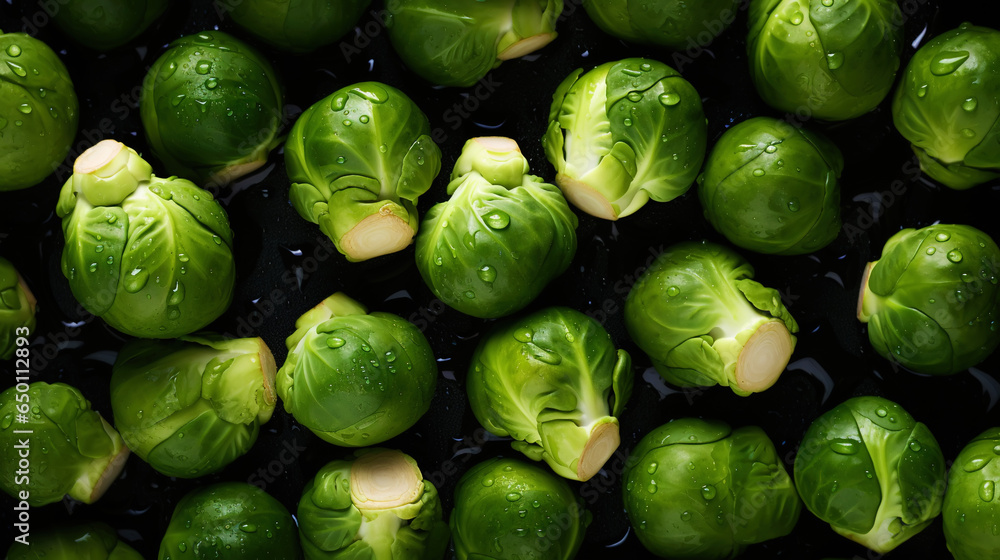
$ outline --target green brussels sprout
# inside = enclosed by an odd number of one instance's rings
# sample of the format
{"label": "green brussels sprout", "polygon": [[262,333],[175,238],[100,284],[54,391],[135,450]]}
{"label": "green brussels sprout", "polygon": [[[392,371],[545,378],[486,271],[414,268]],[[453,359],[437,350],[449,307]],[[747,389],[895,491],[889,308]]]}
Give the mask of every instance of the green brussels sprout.
{"label": "green brussels sprout", "polygon": [[558,188],[529,173],[529,167],[516,142],[508,138],[477,138],[467,142],[456,164],[448,190],[451,200],[434,206],[424,218],[416,243],[416,260],[421,276],[436,296],[448,305],[466,314],[481,318],[494,318],[508,315],[523,308],[536,298],[549,282],[566,270],[575,255],[577,218],[569,207]]}
{"label": "green brussels sprout", "polygon": [[943,506],[943,526],[948,548],[956,560],[977,560],[1000,557],[1000,534],[992,529],[1000,523],[1000,500],[995,499],[997,482],[1000,476],[1000,428],[992,428],[979,435],[960,452],[950,471]]}
{"label": "green brussels sprout", "polygon": [[868,324],[868,337],[875,350],[886,359],[921,374],[950,375],[968,369],[987,358],[1000,343],[1000,334],[995,327],[1000,310],[1000,287],[996,284],[1000,273],[1000,248],[987,234],[971,226],[938,224],[917,230],[903,229],[888,239],[880,259],[867,265],[859,294],[857,314],[860,321]]}
{"label": "green brussels sprout", "polygon": [[807,254],[825,247],[836,238],[841,227],[839,178],[845,162],[837,146],[822,136],[769,117],[757,117],[742,122],[728,129],[718,141],[708,157],[703,174],[698,177],[699,195],[707,221],[732,243],[740,247],[767,254],[792,255]]}
{"label": "green brussels sprout", "polygon": [[414,325],[395,315],[380,312],[368,313],[363,306],[340,292],[329,297],[296,321],[296,330],[286,341],[289,355],[277,375],[277,390],[286,410],[301,424],[327,442],[346,447],[361,447],[381,443],[402,433],[414,425],[429,409],[437,381],[437,365],[428,341]]}
{"label": "green brussels sprout", "polygon": [[470,2],[466,0],[396,0],[386,3],[386,21],[389,37],[398,55],[409,68],[427,80],[437,85],[467,87],[475,84],[504,61],[519,58],[541,49],[556,38],[556,23],[563,9],[563,0],[504,0],[485,2]]}
{"label": "green brussels sprout", "polygon": [[0,256],[0,360],[9,360],[14,356],[17,345],[17,338],[22,337],[27,338],[34,329],[36,324],[35,314],[36,300],[21,276],[9,261]]}
{"label": "green brussels sprout", "polygon": [[43,42],[23,33],[4,33],[0,30],[0,71],[0,192],[28,188],[40,183],[61,165],[69,150],[77,130],[78,120],[78,102],[68,71],[56,54]]}
{"label": "green brussels sprout", "polygon": [[543,460],[560,476],[585,482],[595,475],[618,448],[620,441],[618,419],[631,393],[633,381],[630,355],[624,350],[616,350],[610,335],[592,318],[569,308],[548,308],[497,325],[482,339],[475,351],[467,379],[467,390],[472,410],[481,425],[494,434],[513,437],[512,447],[535,461]]}
{"label": "green brussels sprout", "polygon": [[583,0],[583,6],[591,20],[607,33],[617,38],[632,42],[661,46],[676,50],[681,50],[695,46],[702,47],[707,45],[729,27],[736,18],[741,0],[703,0],[692,2],[681,0]]}
{"label": "green brussels sprout", "polygon": [[206,334],[168,341],[139,340],[128,343],[119,354],[113,368],[110,388],[113,413],[122,436],[134,453],[160,472],[169,476],[193,478],[216,472],[246,453],[256,440],[260,427],[270,419],[276,404],[274,380],[276,368],[272,354],[261,338],[230,339]]}
{"label": "green brussels sprout", "polygon": [[71,526],[59,526],[31,535],[28,546],[15,542],[8,551],[5,559],[10,560],[143,560],[142,556],[127,544],[120,540],[114,530],[103,522],[92,522],[86,524]]}
{"label": "green brussels sprout", "polygon": [[74,295],[86,310],[123,333],[146,338],[173,338],[201,329],[221,315],[230,304],[235,280],[231,231],[226,213],[210,194],[186,180],[173,177],[166,179],[153,176],[151,166],[130,148],[112,140],[105,140],[87,150],[76,161],[73,174],[62,188],[57,208],[65,238],[61,267]]}
{"label": "green brussels sprout", "polygon": [[0,393],[0,485],[10,496],[36,507],[60,501],[65,495],[89,505],[99,499],[118,476],[124,466],[129,452],[118,432],[91,408],[91,404],[76,388],[60,383],[35,382],[28,385],[20,383]]}
{"label": "green brussels sprout", "polygon": [[581,546],[592,516],[583,506],[568,484],[539,466],[508,458],[494,458],[475,465],[458,481],[450,521],[457,560],[503,559],[546,560],[573,560]]}
{"label": "green brussels sprout", "polygon": [[631,58],[601,65],[583,75],[582,69],[575,70],[556,90],[550,112],[548,129],[542,140],[547,157],[558,173],[556,181],[568,200],[581,210],[596,217],[613,220],[628,216],[641,208],[649,199],[665,202],[681,196],[689,189],[701,167],[707,143],[707,123],[697,91],[672,68],[654,60]]}
{"label": "green brussels sprout", "polygon": [[168,0],[59,0],[59,7],[52,15],[52,19],[61,30],[79,43],[99,51],[108,51],[126,44],[146,30],[167,8]]}
{"label": "green brussels sprout", "polygon": [[344,558],[365,558],[387,560],[442,560],[449,540],[449,529],[443,518],[442,508],[437,489],[430,481],[424,480],[415,460],[399,451],[373,448],[356,451],[352,460],[338,460],[326,464],[305,487],[297,512],[302,546],[306,560],[322,560]]}
{"label": "green brussels sprout", "polygon": [[751,76],[759,94],[767,104],[779,110],[829,121],[853,119],[873,110],[888,94],[900,65],[900,54],[903,46],[902,15],[896,0],[751,0],[749,10],[749,30],[747,49]]}
{"label": "green brussels sprout", "polygon": [[211,559],[233,560],[247,558],[250,552],[256,558],[275,560],[299,560],[302,556],[297,528],[294,520],[284,505],[261,489],[246,483],[224,482],[201,487],[187,494],[176,505],[159,548],[158,560]]}
{"label": "green brussels sprout", "polygon": [[925,425],[918,422],[899,405],[884,398],[866,396],[849,399],[821,416],[811,424],[802,441],[794,463],[795,484],[806,507],[839,534],[881,554],[887,553],[928,526],[940,512],[945,488],[945,461],[938,443]]}
{"label": "green brussels sprout", "polygon": [[233,5],[230,14],[235,22],[269,44],[279,49],[296,53],[306,53],[334,42],[350,31],[361,17],[372,0],[242,0]]}
{"label": "green brussels sprout", "polygon": [[625,322],[632,339],[648,355],[659,374],[670,383],[683,387],[720,385],[729,387],[738,395],[745,396],[769,389],[782,374],[795,347],[798,325],[783,304],[779,292],[753,280],[754,269],[747,261],[730,249],[706,241],[676,244],[659,256],[632,287],[625,304]]}
{"label": "green brussels sprout", "polygon": [[427,191],[440,170],[441,151],[430,137],[431,130],[428,119],[403,92],[381,83],[365,82],[345,87],[313,105],[303,113],[293,127],[285,147],[285,161],[291,185],[290,200],[302,218],[318,225],[347,259],[356,262],[399,251],[411,245],[419,223],[416,207],[418,197]]}
{"label": "green brussels sprout", "polygon": [[628,459],[623,478],[623,494],[626,511],[640,541],[651,553],[664,558],[719,559],[735,558],[749,545],[780,537],[790,533],[798,520],[801,504],[791,478],[785,470],[773,444],[764,431],[755,426],[733,429],[724,422],[682,417],[663,425],[643,437]]}
{"label": "green brussels sprout", "polygon": [[944,185],[956,189],[965,189],[1000,177],[1000,128],[997,124],[1000,113],[1000,100],[996,95],[1000,80],[1000,31],[964,23],[957,29],[938,36],[920,48],[910,61],[893,98],[892,110],[894,123],[898,131],[910,142],[924,172]]}
{"label": "green brussels sprout", "polygon": [[150,68],[144,80],[140,102],[140,114],[146,137],[155,156],[162,161],[168,171],[200,184],[222,185],[264,166],[270,151],[281,143],[278,135],[283,119],[283,93],[275,72],[269,62],[258,52],[244,42],[219,31],[208,31],[174,40],[170,47]]}

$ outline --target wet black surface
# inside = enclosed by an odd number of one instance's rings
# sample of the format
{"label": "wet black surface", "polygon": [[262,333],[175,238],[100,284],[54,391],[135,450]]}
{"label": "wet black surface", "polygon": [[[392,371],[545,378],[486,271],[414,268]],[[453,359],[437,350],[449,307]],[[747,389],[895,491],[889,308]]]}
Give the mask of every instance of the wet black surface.
{"label": "wet black surface", "polygon": [[[694,416],[721,418],[735,425],[760,425],[772,438],[790,471],[797,444],[809,423],[825,410],[854,395],[875,394],[893,399],[930,427],[949,460],[976,434],[1000,423],[997,355],[969,372],[946,378],[924,377],[896,369],[871,350],[864,327],[853,317],[863,264],[877,257],[885,240],[901,227],[921,227],[938,221],[968,223],[1000,240],[1000,226],[995,218],[1000,186],[996,181],[962,193],[923,179],[905,141],[893,130],[888,102],[872,113],[848,123],[807,125],[830,136],[845,154],[846,169],[842,178],[844,229],[834,244],[810,256],[772,257],[745,252],[763,284],[779,289],[802,330],[789,370],[768,392],[743,399],[724,388],[679,392],[664,385],[626,335],[621,312],[629,286],[658,252],[678,241],[705,238],[722,241],[702,217],[695,191],[669,204],[651,203],[635,215],[615,224],[580,215],[579,251],[571,267],[531,306],[566,305],[592,314],[635,359],[636,388],[622,420],[622,457],[649,430],[675,417]],[[208,0],[179,1],[134,44],[101,55],[74,44],[57,31],[36,1],[0,2],[0,27],[8,32],[27,28],[59,52],[70,70],[81,101],[81,123],[72,158],[100,139],[114,138],[148,154],[138,115],[139,87],[146,70],[174,37],[219,28],[257,45],[281,71],[291,116],[340,87],[362,80],[380,80],[402,89],[418,103],[443,138],[443,171],[431,191],[421,198],[420,211],[445,198],[445,178],[467,137],[488,134],[515,137],[537,174],[554,177],[541,147],[552,91],[571,70],[630,56],[655,57],[679,69],[703,97],[711,144],[731,124],[755,115],[781,116],[758,100],[746,69],[744,9],[728,31],[706,48],[682,53],[628,45],[600,33],[574,1],[569,2],[556,41],[529,59],[505,63],[474,89],[434,88],[405,69],[391,49],[375,5],[351,35],[310,55],[292,56],[272,50],[238,28]],[[233,306],[211,328],[231,335],[264,337],[280,365],[296,317],[328,295],[341,289],[373,310],[394,312],[416,323],[432,342],[442,375],[431,411],[409,432],[386,443],[416,457],[425,475],[440,487],[447,512],[456,481],[471,465],[492,455],[515,455],[505,441],[488,441],[466,403],[463,381],[468,359],[487,323],[447,309],[423,286],[413,262],[413,250],[354,265],[335,254],[316,226],[299,218],[287,200],[288,182],[280,152],[275,152],[264,170],[218,193],[235,230],[238,279]],[[0,194],[0,253],[14,262],[39,298],[38,326],[32,348],[36,379],[75,384],[109,420],[108,384],[111,363],[125,338],[78,308],[58,267],[62,236],[54,210],[61,180],[53,177],[31,190]],[[293,511],[305,482],[326,462],[347,454],[298,427],[280,406],[250,453],[215,475],[192,481],[164,478],[134,456],[104,498],[92,506],[63,503],[33,510],[32,530],[72,520],[106,520],[147,557],[153,558],[175,502],[193,487],[220,480],[259,482]],[[595,516],[580,558],[648,557],[628,528],[621,501],[619,457],[588,484],[572,483]],[[920,43],[965,21],[998,27],[998,17],[984,14],[986,3],[974,0],[906,0],[904,65]],[[744,558],[877,557],[838,535],[806,511],[791,536],[748,548]],[[901,558],[948,558],[939,519],[893,554]],[[5,535],[14,503],[4,495],[0,505]],[[14,384],[10,364],[1,365],[0,388]]]}

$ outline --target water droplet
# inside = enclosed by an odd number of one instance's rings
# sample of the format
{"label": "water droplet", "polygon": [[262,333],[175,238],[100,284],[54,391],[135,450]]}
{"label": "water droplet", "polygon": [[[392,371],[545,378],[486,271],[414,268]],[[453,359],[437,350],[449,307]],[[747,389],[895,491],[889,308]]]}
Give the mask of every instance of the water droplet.
{"label": "water droplet", "polygon": [[481,482],[481,484],[485,487],[490,487],[494,485],[494,479],[490,478],[484,478]]}
{"label": "water droplet", "polygon": [[478,275],[481,280],[486,283],[492,283],[496,280],[497,276],[497,272],[492,266],[488,265],[484,265],[478,270]]}
{"label": "water droplet", "polygon": [[642,100],[642,93],[634,91],[628,94],[628,99],[633,102],[638,102]]}
{"label": "water droplet", "polygon": [[506,495],[506,500],[509,502],[515,502],[521,499],[523,496],[519,493],[515,492],[511,492]]}
{"label": "water droplet", "polygon": [[438,255],[434,257],[434,264],[437,266],[442,266],[443,264],[443,258],[439,255]]}
{"label": "water droplet", "polygon": [[765,175],[765,171],[761,168],[758,168],[753,170],[752,175],[756,177],[761,177]]}
{"label": "water droplet", "polygon": [[641,63],[640,69],[645,72],[648,72],[652,70],[652,66],[651,65],[647,63],[643,63],[642,65]]}
{"label": "water droplet", "polygon": [[676,93],[671,92],[662,94],[659,97],[660,102],[665,106],[674,106],[678,104],[681,100],[680,95]]}
{"label": "water droplet", "polygon": [[903,527],[903,523],[901,518],[896,517],[889,523],[887,528],[890,534],[894,536],[899,534]]}
{"label": "water droplet", "polygon": [[685,511],[681,513],[680,517],[682,521],[689,521],[691,518],[691,514],[689,511]]}
{"label": "water droplet", "polygon": [[948,252],[947,256],[948,260],[954,263],[958,263],[963,260],[963,256],[960,250],[956,249]]}
{"label": "water droplet", "polygon": [[351,120],[347,119],[343,119],[342,123],[345,127],[349,127],[353,124]]}
{"label": "water droplet", "polygon": [[768,145],[765,149],[766,154],[767,153],[774,153],[777,151],[777,147],[773,145]]}
{"label": "water droplet", "polygon": [[657,484],[655,480],[651,480],[646,489],[648,493],[653,494],[657,492],[658,488],[657,489]]}
{"label": "water droplet", "polygon": [[178,280],[175,284],[167,300],[167,305],[178,305],[183,302],[185,295],[185,288],[183,283]]}
{"label": "water droplet", "polygon": [[179,255],[178,253],[178,258],[179,262],[185,263],[189,262],[190,258],[185,254],[184,253],[180,253]]}
{"label": "water droplet", "polygon": [[22,103],[22,104],[18,106],[18,109],[21,113],[25,114],[29,114],[32,112],[32,108],[29,104],[25,103]]}
{"label": "water droplet", "polygon": [[826,7],[830,7],[834,4],[834,0],[822,0],[822,5]]}
{"label": "water droplet", "polygon": [[218,82],[217,78],[213,77],[208,79],[207,79],[205,83],[206,88],[210,89],[214,89],[218,86]]}
{"label": "water droplet", "polygon": [[625,118],[623,122],[625,126],[632,126],[633,123],[631,119],[629,118]]}
{"label": "water droplet", "polygon": [[962,302],[966,301],[966,297],[964,293],[960,290],[956,290],[955,295],[957,301]]}
{"label": "water droplet", "polygon": [[383,154],[387,152],[387,145],[385,144],[383,144],[379,146],[379,149],[380,153],[384,153]]}
{"label": "water droplet", "polygon": [[986,502],[990,502],[993,500],[995,493],[995,483],[992,481],[986,481],[982,483],[979,489],[979,496],[982,500]]}
{"label": "water droplet", "polygon": [[12,424],[13,420],[13,413],[7,413],[0,422],[0,428],[5,430],[9,428]]}
{"label": "water droplet", "polygon": [[471,290],[466,290],[463,295],[468,299],[474,299],[476,298],[476,294],[475,292]]}
{"label": "water droplet", "polygon": [[12,44],[7,47],[6,51],[9,56],[14,57],[18,57],[21,53],[21,49],[17,44]]}
{"label": "water droplet", "polygon": [[186,95],[184,94],[178,94],[171,99],[171,105],[175,107],[179,106],[183,101],[186,97]]}
{"label": "water droplet", "polygon": [[655,461],[650,463],[647,467],[646,472],[651,475],[655,473],[658,467],[658,465]]}
{"label": "water droplet", "polygon": [[514,339],[522,343],[528,343],[532,341],[534,333],[531,329],[524,327],[516,330],[513,335]]}
{"label": "water droplet", "polygon": [[216,235],[213,235],[213,240],[217,246],[222,244],[222,241],[220,237]]}
{"label": "water droplet", "polygon": [[789,211],[794,212],[798,212],[800,208],[799,202],[796,200],[790,200],[787,204]]}
{"label": "water droplet", "polygon": [[918,87],[916,94],[918,98],[922,98],[926,96],[929,89],[929,85],[925,84]]}
{"label": "water droplet", "polygon": [[942,242],[948,241],[950,238],[950,234],[945,232],[941,232],[943,233],[938,233],[935,238],[937,241]]}
{"label": "water droplet", "polygon": [[187,548],[187,546],[185,542],[180,542],[178,545],[178,550],[183,553],[184,552],[186,552]]}
{"label": "water droplet", "polygon": [[206,60],[202,60],[197,63],[195,68],[197,73],[202,75],[206,75],[210,72],[212,67],[211,62]]}
{"label": "water droplet", "polygon": [[139,268],[135,268],[131,272],[127,274],[123,280],[123,285],[127,293],[137,293],[145,286],[149,278],[149,273]]}
{"label": "water droplet", "polygon": [[27,73],[24,68],[20,65],[8,60],[6,61],[8,66],[17,76],[22,77],[26,77]]}
{"label": "water droplet", "polygon": [[794,25],[800,25],[803,21],[804,17],[801,12],[797,12],[791,15],[790,22]]}
{"label": "water droplet", "polygon": [[494,210],[485,217],[486,224],[491,228],[495,230],[501,230],[507,228],[510,223],[510,218],[508,214],[500,210]]}
{"label": "water droplet", "polygon": [[345,346],[346,342],[343,338],[337,337],[330,337],[326,339],[326,345],[330,348],[339,348]]}
{"label": "water droplet", "polygon": [[871,471],[866,470],[865,472],[866,478],[871,479],[873,479],[873,473],[869,472]]}
{"label": "water droplet", "polygon": [[180,310],[176,307],[168,307],[167,312],[167,318],[171,320],[177,320],[180,316]]}
{"label": "water droplet", "polygon": [[837,52],[828,52],[826,56],[827,56],[827,65],[830,70],[834,70],[838,69],[843,65],[845,57],[843,53]]}
{"label": "water droplet", "polygon": [[829,444],[830,449],[836,453],[843,455],[852,455],[858,453],[858,447],[856,442],[850,441],[834,441]]}
{"label": "water droplet", "polygon": [[257,531],[257,527],[255,524],[243,522],[239,526],[240,531],[248,533],[253,533]]}
{"label": "water droplet", "polygon": [[717,491],[716,487],[710,484],[707,484],[702,487],[701,492],[704,499],[709,501],[713,499],[717,496]]}
{"label": "water droplet", "polygon": [[928,255],[932,255],[936,253],[936,248],[934,247],[930,247],[926,249],[925,253]]}
{"label": "water droplet", "polygon": [[339,156],[336,160],[337,163],[339,164],[343,164],[346,162],[346,158],[342,156]]}
{"label": "water droplet", "polygon": [[370,117],[367,115],[363,115],[359,117],[359,121],[363,124],[367,124],[370,120]]}
{"label": "water droplet", "polygon": [[883,418],[887,416],[888,412],[885,408],[881,407],[880,407],[876,409],[876,415],[879,417]]}
{"label": "water droplet", "polygon": [[970,97],[965,100],[962,105],[963,110],[969,112],[973,111],[977,108],[978,102],[975,97]]}
{"label": "water droplet", "polygon": [[98,265],[96,262],[89,264],[89,271],[92,272],[96,272],[98,269]]}
{"label": "water droplet", "polygon": [[913,441],[909,443],[909,447],[911,451],[917,452],[921,451],[922,448],[918,441]]}
{"label": "water droplet", "polygon": [[932,74],[940,76],[949,74],[961,67],[970,56],[968,51],[946,51],[941,53],[931,62],[930,67]]}

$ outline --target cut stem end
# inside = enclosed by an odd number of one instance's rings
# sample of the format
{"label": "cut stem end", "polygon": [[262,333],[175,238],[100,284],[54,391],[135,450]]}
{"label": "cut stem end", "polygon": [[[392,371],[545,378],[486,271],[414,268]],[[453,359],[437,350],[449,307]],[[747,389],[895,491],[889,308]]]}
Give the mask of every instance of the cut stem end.
{"label": "cut stem end", "polygon": [[276,363],[272,352],[262,338],[257,337],[257,341],[259,348],[258,352],[261,366],[266,400],[270,404],[274,404],[277,400],[275,384],[277,369]]}
{"label": "cut stem end", "polygon": [[586,213],[596,217],[612,221],[616,221],[619,217],[609,201],[590,185],[561,173],[557,175],[556,181],[566,198],[575,206]]}
{"label": "cut stem end", "polygon": [[502,61],[510,60],[522,57],[538,50],[544,47],[550,43],[556,38],[557,34],[553,32],[549,33],[545,33],[528,37],[510,45],[499,54],[497,58]]}
{"label": "cut stem end", "polygon": [[868,317],[864,312],[864,299],[867,289],[869,278],[875,262],[868,262],[864,271],[861,283],[857,302],[856,315],[859,320],[864,323],[868,322]]}
{"label": "cut stem end", "polygon": [[580,481],[587,481],[597,473],[614,453],[620,445],[620,436],[618,424],[609,422],[600,425],[593,430],[584,448],[577,466],[577,475]]}
{"label": "cut stem end", "polygon": [[87,174],[95,172],[114,160],[126,147],[120,142],[108,139],[102,141],[88,149],[75,160],[74,167],[74,173]]}
{"label": "cut stem end", "polygon": [[364,454],[357,459],[351,467],[350,480],[352,500],[357,508],[368,510],[390,509],[415,502],[423,492],[423,479],[414,462],[401,452],[394,450],[380,450]]}
{"label": "cut stem end", "polygon": [[774,321],[763,324],[748,340],[739,355],[735,370],[735,383],[741,390],[753,393],[763,391],[771,387],[785,370],[793,350],[792,337],[786,326],[781,321]]}
{"label": "cut stem end", "polygon": [[408,223],[393,213],[387,204],[378,212],[365,218],[341,238],[341,249],[350,260],[361,261],[401,251],[410,245],[416,232]]}

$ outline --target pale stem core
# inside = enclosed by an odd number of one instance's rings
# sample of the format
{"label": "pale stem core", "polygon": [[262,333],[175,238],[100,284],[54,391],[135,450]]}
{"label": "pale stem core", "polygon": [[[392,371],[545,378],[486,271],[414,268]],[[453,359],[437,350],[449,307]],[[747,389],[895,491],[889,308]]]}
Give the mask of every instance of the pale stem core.
{"label": "pale stem core", "polygon": [[[88,503],[92,503],[100,499],[110,486],[118,477],[124,467],[130,452],[129,448],[123,442],[120,451],[109,462],[94,485]],[[113,432],[113,428],[102,417],[101,419],[106,431]]]}
{"label": "pale stem core", "polygon": [[502,61],[514,59],[527,55],[546,46],[556,38],[556,33],[545,33],[529,37],[512,44],[500,53],[498,54],[497,58]]}
{"label": "pale stem core", "polygon": [[74,173],[86,174],[90,174],[102,168],[117,157],[120,152],[125,149],[125,145],[114,140],[109,140],[102,141],[88,149],[75,160],[74,167]]}
{"label": "pale stem core", "polygon": [[220,170],[209,177],[209,185],[223,186],[262,167],[267,161],[266,156],[260,159],[231,165]]}
{"label": "pale stem core", "polygon": [[412,243],[415,232],[411,226],[404,220],[392,213],[391,209],[388,205],[381,208],[378,213],[366,217],[341,238],[341,247],[348,256],[359,261],[397,252],[403,250]]}
{"label": "pale stem core", "polygon": [[859,292],[856,313],[858,319],[863,322],[867,322],[867,319],[864,315],[864,296],[865,296],[870,275],[873,267],[877,263],[873,262],[868,262],[865,268]]}
{"label": "pale stem core", "polygon": [[423,491],[423,481],[420,473],[402,452],[392,450],[370,452],[356,459],[351,468],[350,481],[352,500],[357,508],[368,510],[391,509],[417,501]]}
{"label": "pale stem core", "polygon": [[791,335],[784,323],[776,320],[764,324],[750,337],[739,354],[735,368],[735,382],[740,389],[750,392],[759,392],[770,388],[782,374],[789,361],[793,348]]}
{"label": "pale stem core", "polygon": [[520,153],[520,148],[515,140],[505,137],[500,137],[493,136],[489,137],[478,137],[472,140],[487,150],[491,152],[503,153],[514,152]]}
{"label": "pale stem core", "polygon": [[620,444],[619,426],[614,423],[604,423],[595,428],[589,438],[580,457],[577,467],[577,476],[582,481],[586,481],[593,477],[604,465],[617,449]]}
{"label": "pale stem core", "polygon": [[22,276],[18,272],[18,280],[20,287],[25,295],[26,300],[29,307],[32,312],[36,309],[37,301],[35,297],[29,288]]}
{"label": "pale stem core", "polygon": [[261,338],[257,338],[259,349],[259,354],[263,377],[266,402],[271,403],[275,403],[277,399],[275,388],[275,382],[277,369],[275,360],[271,351],[265,342]]}
{"label": "pale stem core", "polygon": [[599,218],[614,221],[618,220],[618,215],[614,210],[610,202],[595,189],[589,185],[561,173],[557,177],[557,183],[568,200],[575,206],[586,213]]}

